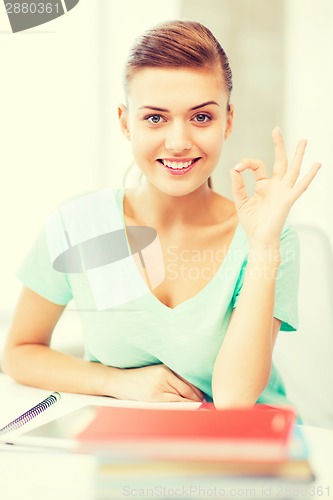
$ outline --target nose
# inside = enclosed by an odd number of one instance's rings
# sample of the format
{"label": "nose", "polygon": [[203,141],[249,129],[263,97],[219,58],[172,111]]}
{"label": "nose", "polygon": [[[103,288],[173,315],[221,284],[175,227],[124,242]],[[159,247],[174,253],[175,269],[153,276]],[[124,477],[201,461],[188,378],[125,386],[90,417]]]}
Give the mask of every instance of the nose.
{"label": "nose", "polygon": [[165,141],[165,145],[166,149],[174,152],[179,153],[185,150],[190,150],[192,147],[192,142],[189,131],[187,125],[180,121],[176,121],[168,127],[167,135]]}

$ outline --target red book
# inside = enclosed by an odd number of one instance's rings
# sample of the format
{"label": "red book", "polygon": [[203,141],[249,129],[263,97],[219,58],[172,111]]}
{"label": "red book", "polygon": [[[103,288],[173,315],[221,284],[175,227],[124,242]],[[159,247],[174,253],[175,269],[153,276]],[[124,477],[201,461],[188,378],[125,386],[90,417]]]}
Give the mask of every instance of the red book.
{"label": "red book", "polygon": [[293,410],[286,408],[278,408],[256,405],[252,408],[201,411],[205,409],[214,409],[212,405],[202,405],[200,412],[192,409],[155,409],[112,407],[97,407],[94,419],[76,437],[84,447],[107,450],[109,452],[137,458],[184,460],[214,460],[268,462],[281,462],[288,458],[288,442],[296,417]]}

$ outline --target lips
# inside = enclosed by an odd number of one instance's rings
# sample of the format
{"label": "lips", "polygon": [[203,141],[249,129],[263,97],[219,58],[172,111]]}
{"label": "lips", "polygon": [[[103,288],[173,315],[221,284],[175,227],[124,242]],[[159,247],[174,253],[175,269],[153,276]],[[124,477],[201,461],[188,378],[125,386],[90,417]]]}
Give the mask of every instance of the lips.
{"label": "lips", "polygon": [[191,159],[186,158],[182,159],[158,159],[157,161],[164,165],[166,167],[173,170],[178,170],[187,169],[200,159],[201,158],[193,158]]}
{"label": "lips", "polygon": [[185,175],[193,169],[198,161],[202,158],[199,157],[197,158],[171,158],[159,159],[157,160],[164,168],[167,173],[173,176],[180,176]]}

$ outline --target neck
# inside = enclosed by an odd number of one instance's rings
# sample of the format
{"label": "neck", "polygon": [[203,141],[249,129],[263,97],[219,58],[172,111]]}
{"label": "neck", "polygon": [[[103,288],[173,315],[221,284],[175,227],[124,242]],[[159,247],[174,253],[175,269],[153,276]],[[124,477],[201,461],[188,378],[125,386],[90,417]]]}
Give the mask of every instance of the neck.
{"label": "neck", "polygon": [[214,196],[213,192],[206,183],[191,193],[181,196],[174,196],[162,192],[146,181],[133,191],[132,206],[129,210],[138,213],[144,223],[153,227],[169,227],[179,225],[202,225],[207,223],[212,218],[212,201]]}

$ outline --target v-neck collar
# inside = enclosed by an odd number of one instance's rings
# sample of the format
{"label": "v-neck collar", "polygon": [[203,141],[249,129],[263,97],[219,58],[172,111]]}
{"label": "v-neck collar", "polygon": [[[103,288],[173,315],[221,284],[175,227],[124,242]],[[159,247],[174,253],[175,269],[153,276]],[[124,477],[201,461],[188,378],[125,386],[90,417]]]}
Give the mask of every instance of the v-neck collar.
{"label": "v-neck collar", "polygon": [[[223,275],[226,274],[228,269],[239,269],[237,262],[233,262],[234,258],[240,265],[243,261],[246,253],[245,250],[245,245],[241,245],[245,252],[234,252],[234,247],[241,236],[245,234],[239,223],[235,230],[226,255],[214,276],[209,281],[205,286],[194,295],[183,301],[173,308],[169,307],[157,298],[143,279],[147,292],[146,296],[157,309],[168,314],[175,314],[196,304],[201,301],[202,297],[209,293],[216,285],[219,280],[223,279]],[[118,205],[125,229],[126,229],[126,224],[125,220],[124,207],[125,189],[119,189],[120,194],[117,198]],[[137,275],[142,279],[142,276],[136,268]],[[246,240],[244,237],[244,244]],[[229,268],[229,262],[231,265]]]}

